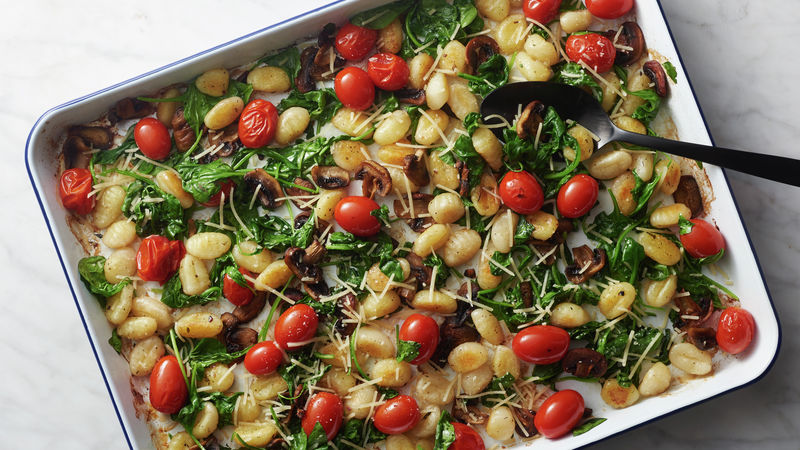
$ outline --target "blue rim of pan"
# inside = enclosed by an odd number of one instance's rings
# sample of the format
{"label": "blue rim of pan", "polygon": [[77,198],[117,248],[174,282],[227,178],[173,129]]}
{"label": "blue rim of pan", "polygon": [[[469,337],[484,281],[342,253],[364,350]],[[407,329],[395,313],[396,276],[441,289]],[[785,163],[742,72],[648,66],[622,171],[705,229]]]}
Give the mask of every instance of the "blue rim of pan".
{"label": "blue rim of pan", "polygon": [[[63,272],[100,371],[111,402],[129,448],[134,448],[107,377],[99,358],[96,343],[92,338],[68,273],[40,194],[36,186],[30,163],[30,145],[33,134],[42,120],[54,112],[151,75],[168,69],[182,63],[234,44],[242,40],[342,3],[347,0],[337,0],[219,45],[124,81],[57,106],[44,113],[35,123],[26,141],[25,154],[25,164],[29,179],[46,224]],[[778,327],[778,341],[774,356],[764,371],[755,378],[748,382],[694,403],[671,411],[602,438],[587,445],[591,445],[604,441],[719,397],[751,385],[762,379],[774,365],[782,343],[782,329],[773,300],[757,255],[744,220],[741,221],[749,246],[755,258],[756,264]],[[666,26],[682,68],[685,67],[671,28],[665,14],[660,0],[656,0],[663,20]],[[698,108],[705,128],[713,144],[713,137],[687,72],[686,81]],[[723,168],[723,174],[738,215],[741,220],[741,211],[730,184],[726,171]]]}

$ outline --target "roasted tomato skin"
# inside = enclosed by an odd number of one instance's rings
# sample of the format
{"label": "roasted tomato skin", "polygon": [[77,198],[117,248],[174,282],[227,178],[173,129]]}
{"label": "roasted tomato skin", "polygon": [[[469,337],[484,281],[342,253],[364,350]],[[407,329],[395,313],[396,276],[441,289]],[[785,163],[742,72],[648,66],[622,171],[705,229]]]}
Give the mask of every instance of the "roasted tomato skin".
{"label": "roasted tomato skin", "polygon": [[310,306],[306,304],[295,304],[286,310],[278,319],[275,324],[274,333],[276,343],[283,349],[287,351],[299,350],[303,345],[297,345],[313,338],[316,334],[319,321],[316,311]]}
{"label": "roasted tomato skin", "polygon": [[359,61],[366,57],[370,51],[374,48],[378,38],[378,31],[362,27],[347,23],[337,33],[335,39],[335,47],[337,52],[344,58],[349,61]]}
{"label": "roasted tomato skin", "polygon": [[523,0],[523,11],[526,17],[535,20],[540,23],[546,25],[557,17],[561,6],[562,0]]}
{"label": "roasted tomato skin", "polygon": [[502,179],[499,185],[499,193],[504,204],[508,206],[511,210],[520,214],[531,214],[541,209],[544,201],[544,194],[542,189],[535,177],[527,171],[509,171]]}
{"label": "roasted tomato skin", "polygon": [[138,121],[134,128],[134,139],[137,145],[144,155],[149,158],[157,161],[166,159],[168,157],[172,147],[172,141],[168,130],[165,125],[155,118],[147,117]]}
{"label": "roasted tomato skin", "polygon": [[337,223],[345,230],[359,237],[366,237],[375,235],[380,231],[381,223],[377,217],[371,215],[371,212],[379,209],[378,204],[373,200],[367,197],[361,196],[348,196],[339,201],[334,210],[334,217]]}
{"label": "roasted tomato skin", "polygon": [[717,343],[722,350],[731,354],[738,354],[746,350],[750,345],[755,334],[756,328],[755,321],[751,313],[744,309],[739,307],[728,307],[722,312],[717,326],[716,337]]}
{"label": "roasted tomato skin", "polygon": [[343,419],[343,405],[341,400],[336,394],[325,392],[320,392],[313,395],[309,400],[305,411],[305,415],[302,419],[302,427],[307,435],[311,434],[315,425],[319,422],[325,431],[328,439],[329,440],[333,439],[336,435],[341,427]]}
{"label": "roasted tomato skin", "polygon": [[703,258],[715,255],[725,249],[725,241],[723,236],[717,228],[705,220],[699,219],[691,219],[691,229],[687,232],[681,231],[680,240],[685,249],[692,257],[699,258]]}
{"label": "roasted tomato skin", "polygon": [[604,19],[616,19],[628,13],[633,8],[634,0],[585,0],[586,7],[593,16]]}
{"label": "roasted tomato skin", "polygon": [[517,356],[524,361],[539,365],[551,364],[560,361],[564,356],[569,348],[570,340],[570,336],[564,329],[550,325],[534,325],[521,330],[514,338],[512,342],[512,349]]}
{"label": "roasted tomato skin", "polygon": [[585,408],[584,400],[579,392],[572,390],[562,390],[547,398],[537,411],[534,417],[534,424],[536,428],[541,434],[549,439],[554,439],[562,436],[568,433],[576,426],[583,416]]}
{"label": "roasted tomato skin", "polygon": [[577,62],[582,61],[597,72],[602,74],[612,69],[616,54],[616,49],[611,40],[604,36],[596,33],[589,33],[578,35],[571,35],[567,38],[565,49],[567,55],[572,61]]}
{"label": "roasted tomato skin", "polygon": [[60,178],[59,189],[59,195],[63,206],[67,209],[73,211],[78,214],[83,215],[90,213],[94,209],[95,203],[95,196],[89,197],[93,187],[93,180],[91,172],[87,169],[81,168],[73,168],[63,172]]}
{"label": "roasted tomato skin", "polygon": [[243,146],[250,148],[257,148],[262,147],[270,143],[276,135],[278,119],[279,118],[277,109],[271,102],[261,99],[254,99],[247,104],[241,113],[238,124],[238,135]]}
{"label": "roasted tomato skin", "polygon": [[334,81],[334,88],[337,98],[347,107],[356,110],[364,110],[368,108],[373,104],[375,95],[375,87],[372,80],[365,71],[357,67],[347,67],[337,74]]}
{"label": "roasted tomato skin", "polygon": [[399,331],[399,336],[400,340],[420,343],[419,355],[409,363],[417,365],[423,364],[429,360],[435,351],[439,341],[439,327],[435,320],[428,316],[419,313],[415,313],[406,318]]}
{"label": "roasted tomato skin", "polygon": [[224,194],[227,202],[230,198],[230,194],[236,185],[232,180],[227,180],[220,182],[216,182],[220,186],[220,190],[209,198],[206,202],[201,202],[200,205],[208,207],[217,207],[221,203],[223,194]]}
{"label": "roasted tomato skin", "polygon": [[375,427],[383,433],[392,435],[405,433],[413,428],[420,421],[420,411],[417,403],[415,399],[407,395],[398,395],[377,408],[373,418]]}
{"label": "roasted tomato skin", "polygon": [[556,200],[559,213],[563,216],[569,218],[578,218],[588,213],[597,201],[599,190],[598,182],[590,176],[585,174],[577,174],[561,187]]}
{"label": "roasted tomato skin", "polygon": [[173,414],[178,412],[186,403],[188,396],[188,390],[180,368],[180,364],[175,356],[169,355],[161,358],[155,365],[150,376],[149,399],[152,406],[157,410],[165,414]]}
{"label": "roasted tomato skin", "polygon": [[252,374],[257,375],[267,375],[275,372],[283,360],[283,354],[274,341],[262,341],[253,346],[247,353],[244,359],[245,368]]}
{"label": "roasted tomato skin", "polygon": [[482,438],[477,432],[467,425],[456,422],[452,422],[455,433],[455,440],[447,450],[485,450],[485,445]]}
{"label": "roasted tomato skin", "polygon": [[177,240],[172,241],[162,236],[155,235],[151,235],[142,240],[136,255],[137,271],[139,277],[146,281],[156,281],[163,285],[178,269],[181,261],[186,253],[185,248],[182,242]]}
{"label": "roasted tomato skin", "polygon": [[[250,288],[240,285],[226,273],[223,278],[223,295],[233,304],[237,306],[243,306],[249,304],[254,297],[254,293]],[[238,270],[242,275],[251,276],[250,272],[240,267]],[[252,284],[249,281],[248,284]]]}
{"label": "roasted tomato skin", "polygon": [[410,74],[410,70],[407,64],[403,58],[394,54],[388,53],[379,53],[371,56],[368,60],[367,73],[374,84],[379,88],[388,91],[394,91],[402,88],[407,84]]}

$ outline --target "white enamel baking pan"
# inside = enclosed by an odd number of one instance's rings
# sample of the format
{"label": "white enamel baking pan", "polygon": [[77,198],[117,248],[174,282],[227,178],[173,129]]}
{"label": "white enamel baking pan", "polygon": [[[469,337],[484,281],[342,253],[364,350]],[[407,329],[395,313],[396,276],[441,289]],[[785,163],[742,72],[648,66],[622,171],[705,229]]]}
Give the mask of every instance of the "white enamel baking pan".
{"label": "white enamel baking pan", "polygon": [[[272,49],[279,49],[314,34],[328,22],[341,23],[356,12],[389,2],[364,0],[338,0],[280,23],[51,109],[40,118],[30,132],[25,153],[27,169],[77,308],[122,427],[122,438],[132,448],[152,448],[148,427],[135,416],[129,381],[129,367],[106,342],[112,331],[96,301],[79,280],[77,261],[85,255],[69,229],[57,197],[58,143],[67,126],[87,122],[97,118],[122,98],[153,92],[167,85],[193,78],[207,69],[238,66],[256,59]],[[587,406],[593,408],[595,416],[608,418],[606,422],[583,435],[555,440],[538,439],[525,445],[535,448],[558,448],[583,446],[606,438],[755,382],[766,373],[773,363],[780,345],[780,327],[755,254],[723,170],[717,167],[705,165],[717,199],[711,205],[710,215],[726,237],[728,254],[720,266],[734,282],[732,288],[755,318],[758,331],[752,346],[744,355],[715,362],[715,375],[690,381],[660,397],[646,399],[624,410],[614,410],[604,406],[597,387],[575,382],[558,385],[579,390],[585,396]],[[682,140],[705,144],[713,143],[682,63],[658,0],[637,0],[637,19],[644,32],[648,46],[667,58],[678,68],[678,80],[666,105]]]}

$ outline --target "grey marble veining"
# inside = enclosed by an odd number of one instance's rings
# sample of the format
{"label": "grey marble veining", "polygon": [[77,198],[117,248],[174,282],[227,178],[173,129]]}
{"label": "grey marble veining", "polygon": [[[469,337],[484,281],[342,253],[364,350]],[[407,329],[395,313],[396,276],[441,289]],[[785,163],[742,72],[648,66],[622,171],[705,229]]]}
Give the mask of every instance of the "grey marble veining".
{"label": "grey marble veining", "polygon": [[[0,256],[3,262],[0,287],[6,315],[0,330],[0,448],[124,449],[125,443],[25,173],[22,156],[25,139],[36,118],[50,107],[223,42],[323,3],[319,0],[220,3],[204,0],[119,2],[30,0],[23,2],[4,2],[5,24],[0,29],[0,79],[4,88],[0,89],[0,167],[0,199],[6,207],[0,226]],[[713,134],[718,145],[800,158],[795,136],[800,135],[795,102],[800,101],[798,46],[800,9],[799,3],[774,0],[663,0],[663,6]],[[659,448],[800,449],[800,363],[795,355],[800,351],[800,302],[796,301],[800,286],[800,238],[796,230],[800,219],[800,189],[729,172],[729,178],[762,265],[783,327],[783,347],[773,369],[756,384],[596,445],[598,449],[640,447]]]}

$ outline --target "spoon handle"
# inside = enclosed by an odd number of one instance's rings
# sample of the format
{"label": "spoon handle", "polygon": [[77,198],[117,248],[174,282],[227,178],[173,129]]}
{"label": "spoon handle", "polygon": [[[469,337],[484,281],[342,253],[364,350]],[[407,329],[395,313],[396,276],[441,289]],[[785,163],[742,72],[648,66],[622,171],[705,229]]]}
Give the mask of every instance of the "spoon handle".
{"label": "spoon handle", "polygon": [[685,157],[767,179],[795,186],[800,186],[800,160],[777,156],[724,148],[677,141],[634,133],[616,129],[612,140],[626,142]]}

